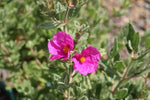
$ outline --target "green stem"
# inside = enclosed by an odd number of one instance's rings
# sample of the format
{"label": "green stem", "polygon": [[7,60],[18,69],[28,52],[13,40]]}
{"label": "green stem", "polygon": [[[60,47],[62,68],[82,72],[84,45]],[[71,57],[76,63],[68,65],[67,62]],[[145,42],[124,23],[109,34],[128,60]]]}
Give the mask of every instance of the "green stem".
{"label": "green stem", "polygon": [[[72,68],[73,67],[69,66],[69,85],[72,81],[72,77],[71,72]],[[70,100],[70,88],[69,86],[67,93],[67,100]]]}
{"label": "green stem", "polygon": [[[67,18],[69,10],[69,5],[66,10],[64,21],[65,24],[68,23],[67,22]],[[66,32],[66,25],[65,25],[64,26],[64,32]]]}
{"label": "green stem", "polygon": [[128,74],[129,70],[130,69],[133,62],[133,60],[132,60],[125,71],[122,78],[119,82],[115,88],[113,88],[111,92],[112,92],[113,95],[115,92],[119,87],[126,79],[126,75]]}

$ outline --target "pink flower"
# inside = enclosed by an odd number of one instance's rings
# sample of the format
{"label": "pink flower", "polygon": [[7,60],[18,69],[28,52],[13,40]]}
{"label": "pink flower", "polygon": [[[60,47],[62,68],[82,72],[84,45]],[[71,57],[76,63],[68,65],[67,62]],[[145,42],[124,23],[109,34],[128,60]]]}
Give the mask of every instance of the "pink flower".
{"label": "pink flower", "polygon": [[100,63],[98,63],[101,58],[100,52],[95,48],[91,46],[88,47],[81,52],[81,54],[75,54],[72,59],[74,63],[73,67],[75,71],[77,71],[83,75],[87,75],[88,73],[92,73],[96,71],[99,64]]}
{"label": "pink flower", "polygon": [[61,57],[63,61],[69,58],[70,52],[70,51],[74,50],[73,49],[74,44],[73,46],[73,40],[70,35],[69,35],[64,32],[61,31],[57,33],[53,36],[53,40],[50,40],[48,43],[48,49],[50,54],[51,52],[52,56],[50,57],[50,61],[57,59],[61,59]]}

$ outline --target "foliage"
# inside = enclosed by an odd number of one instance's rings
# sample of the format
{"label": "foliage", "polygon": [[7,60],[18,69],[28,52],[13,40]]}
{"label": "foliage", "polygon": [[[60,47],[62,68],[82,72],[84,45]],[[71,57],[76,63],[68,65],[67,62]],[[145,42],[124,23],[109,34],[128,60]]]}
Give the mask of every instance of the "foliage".
{"label": "foliage", "polygon": [[[68,99],[79,100],[91,100],[124,99],[128,100],[135,99],[148,99],[150,91],[147,82],[150,75],[150,42],[149,44],[150,36],[150,30],[147,30],[141,38],[139,33],[135,31],[131,23],[127,23],[121,30],[119,34],[115,38],[111,50],[107,49],[109,41],[107,36],[110,31],[114,29],[114,25],[110,26],[108,13],[106,9],[102,7],[103,0],[68,0],[64,1],[60,0],[33,0],[35,1],[29,0],[1,0],[0,7],[0,59],[0,68],[7,70],[12,74],[4,81],[9,84],[6,89],[15,88],[17,92],[15,95],[15,100],[47,100],[51,99],[56,100]],[[53,35],[59,31],[66,31],[66,33],[71,35],[74,40],[75,45],[74,50],[80,52],[86,47],[91,45],[97,48],[101,53],[102,57],[96,72],[83,77],[80,73],[75,72],[69,60],[64,62],[60,60],[49,61],[49,55],[47,45],[49,39],[52,39]],[[130,0],[123,0],[121,6],[124,11],[116,11],[114,7],[114,17],[119,17],[126,13],[127,7],[130,7]],[[121,56],[122,51],[128,55],[126,59]],[[69,8],[68,14],[66,17],[67,8]],[[68,91],[69,90],[70,94],[68,97]],[[73,73],[71,75],[68,71]],[[72,76],[72,83],[70,81]]]}

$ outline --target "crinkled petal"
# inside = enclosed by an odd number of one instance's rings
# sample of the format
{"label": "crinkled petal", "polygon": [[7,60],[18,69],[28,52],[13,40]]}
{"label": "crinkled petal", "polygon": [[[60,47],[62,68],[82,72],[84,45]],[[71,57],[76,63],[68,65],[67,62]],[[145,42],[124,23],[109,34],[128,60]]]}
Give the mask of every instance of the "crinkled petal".
{"label": "crinkled petal", "polygon": [[[64,32],[61,31],[57,33],[53,36],[53,40],[50,40],[48,43],[48,47],[49,53],[53,54],[52,55],[50,59],[51,60],[58,59],[62,58],[63,61],[68,59],[70,54],[70,51],[74,50],[73,49],[74,44],[73,46],[73,40],[70,35],[69,35]],[[63,48],[66,46],[69,48],[68,53],[64,53],[63,50]]]}
{"label": "crinkled petal", "polygon": [[62,48],[57,45],[52,41],[54,40],[50,40],[48,43],[48,47],[49,53],[56,55],[58,54],[58,51],[59,53]]}
{"label": "crinkled petal", "polygon": [[81,63],[77,62],[79,63],[76,62],[73,67],[75,71],[76,71],[83,75],[88,75],[86,74],[92,73],[96,71],[95,67],[96,67],[94,64],[90,63]]}
{"label": "crinkled petal", "polygon": [[61,31],[57,33],[56,33],[53,38],[53,39],[55,43],[60,45],[63,46],[69,45],[71,51],[73,48],[73,44],[74,46],[73,41],[73,40],[70,35],[69,35],[62,31]]}
{"label": "crinkled petal", "polygon": [[86,56],[84,57],[91,56],[93,57],[91,58],[95,61],[99,61],[101,59],[101,55],[99,51],[97,50],[98,49],[91,46],[88,47],[81,52],[81,55]]}
{"label": "crinkled petal", "polygon": [[[98,63],[101,57],[100,52],[95,48],[91,46],[88,47],[81,52],[81,56],[80,54],[75,54],[72,59],[74,63],[73,67],[75,71],[76,71],[82,74],[83,75],[87,75],[88,73],[92,73],[96,71],[98,67],[99,63]],[[80,61],[80,57],[85,57],[85,61],[81,63]]]}
{"label": "crinkled petal", "polygon": [[86,62],[80,63],[79,58],[83,55],[78,54],[75,54],[72,59],[74,63],[73,67],[75,71],[76,71],[82,74],[83,75],[88,75],[86,74],[95,72],[98,66],[98,65],[95,64],[90,57],[87,57],[85,61]]}
{"label": "crinkled petal", "polygon": [[94,68],[94,70],[97,70],[99,64],[98,61],[94,60],[93,57],[94,56],[88,56],[84,59],[86,59],[84,63],[93,64],[90,66],[94,66],[90,68],[92,69],[89,70],[89,73],[92,73]]}
{"label": "crinkled petal", "polygon": [[57,59],[59,59],[63,57],[64,56],[58,55],[53,55],[50,57],[50,61]]}

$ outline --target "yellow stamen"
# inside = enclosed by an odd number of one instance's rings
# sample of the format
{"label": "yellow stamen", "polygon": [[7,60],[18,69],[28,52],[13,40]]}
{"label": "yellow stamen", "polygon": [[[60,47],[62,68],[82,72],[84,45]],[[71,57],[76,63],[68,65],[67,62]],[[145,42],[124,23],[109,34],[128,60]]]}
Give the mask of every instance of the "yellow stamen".
{"label": "yellow stamen", "polygon": [[80,57],[80,59],[79,59],[82,64],[85,60],[85,57]]}
{"label": "yellow stamen", "polygon": [[63,48],[63,52],[66,53],[68,53],[69,49],[67,46],[64,46]]}

